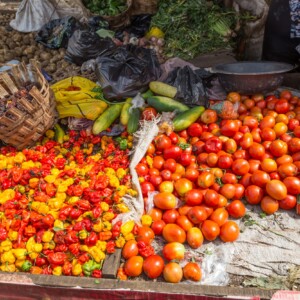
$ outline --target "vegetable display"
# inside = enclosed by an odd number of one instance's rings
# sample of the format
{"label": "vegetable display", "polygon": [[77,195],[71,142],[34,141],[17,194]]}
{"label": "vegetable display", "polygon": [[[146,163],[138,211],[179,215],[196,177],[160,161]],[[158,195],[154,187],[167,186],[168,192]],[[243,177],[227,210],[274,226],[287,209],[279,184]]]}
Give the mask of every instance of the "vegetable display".
{"label": "vegetable display", "polygon": [[127,1],[125,0],[84,0],[83,3],[92,13],[95,13],[104,16],[114,16],[119,14],[126,10],[127,6]]}

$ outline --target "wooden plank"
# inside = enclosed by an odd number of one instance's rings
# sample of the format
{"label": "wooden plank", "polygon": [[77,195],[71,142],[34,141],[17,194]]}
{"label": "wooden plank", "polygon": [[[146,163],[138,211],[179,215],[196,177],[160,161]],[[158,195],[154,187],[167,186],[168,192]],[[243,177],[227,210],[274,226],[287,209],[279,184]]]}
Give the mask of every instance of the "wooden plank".
{"label": "wooden plank", "polygon": [[102,270],[102,274],[103,278],[112,278],[112,279],[116,278],[117,272],[118,269],[120,265],[121,255],[121,249],[116,249],[115,253],[112,254],[107,256],[104,262]]}

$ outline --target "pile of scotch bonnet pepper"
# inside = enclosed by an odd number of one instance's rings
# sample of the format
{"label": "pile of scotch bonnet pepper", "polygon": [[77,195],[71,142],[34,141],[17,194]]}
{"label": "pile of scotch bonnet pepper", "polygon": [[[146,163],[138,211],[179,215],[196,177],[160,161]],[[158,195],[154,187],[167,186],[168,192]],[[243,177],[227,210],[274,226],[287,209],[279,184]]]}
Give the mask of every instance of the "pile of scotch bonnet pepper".
{"label": "pile of scotch bonnet pepper", "polygon": [[29,272],[33,274],[42,274],[101,277],[102,273],[101,268],[107,253],[113,253],[116,248],[122,248],[126,241],[134,238],[135,223],[131,221],[125,223],[113,221],[118,214],[128,211],[127,206],[123,202],[122,198],[126,193],[134,196],[136,192],[132,189],[131,178],[128,168],[129,162],[129,151],[132,141],[132,136],[124,135],[121,139],[127,141],[128,148],[120,147],[120,143],[111,137],[88,135],[86,131],[70,131],[65,134],[63,143],[55,142],[53,130],[49,130],[35,147],[21,151],[9,146],[0,147],[0,270],[7,272]]}

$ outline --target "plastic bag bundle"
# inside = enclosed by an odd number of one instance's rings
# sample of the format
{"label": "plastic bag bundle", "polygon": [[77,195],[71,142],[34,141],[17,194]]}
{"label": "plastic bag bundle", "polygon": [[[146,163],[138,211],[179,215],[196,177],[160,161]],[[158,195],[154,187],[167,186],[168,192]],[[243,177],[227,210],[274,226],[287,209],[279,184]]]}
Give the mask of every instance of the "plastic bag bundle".
{"label": "plastic bag bundle", "polygon": [[116,48],[118,49],[105,55],[99,56],[97,59],[96,75],[103,90],[103,93],[106,99],[121,100],[130,97],[134,97],[137,93],[146,91],[150,82],[159,78],[161,72],[159,63],[155,53],[152,50],[132,45],[127,45]]}

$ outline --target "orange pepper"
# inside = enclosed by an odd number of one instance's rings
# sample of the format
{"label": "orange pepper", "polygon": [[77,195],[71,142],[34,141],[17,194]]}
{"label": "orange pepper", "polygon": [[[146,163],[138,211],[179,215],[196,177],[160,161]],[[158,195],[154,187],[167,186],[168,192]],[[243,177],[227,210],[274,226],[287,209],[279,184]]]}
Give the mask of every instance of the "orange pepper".
{"label": "orange pepper", "polygon": [[125,273],[124,269],[125,268],[121,267],[119,268],[118,269],[117,274],[117,278],[121,280],[127,280],[128,277],[127,276]]}
{"label": "orange pepper", "polygon": [[112,236],[112,232],[111,231],[107,231],[105,232],[100,232],[99,235],[99,239],[102,241],[110,240]]}
{"label": "orange pepper", "polygon": [[30,273],[33,274],[42,274],[42,268],[36,266],[32,266],[30,270]]}

